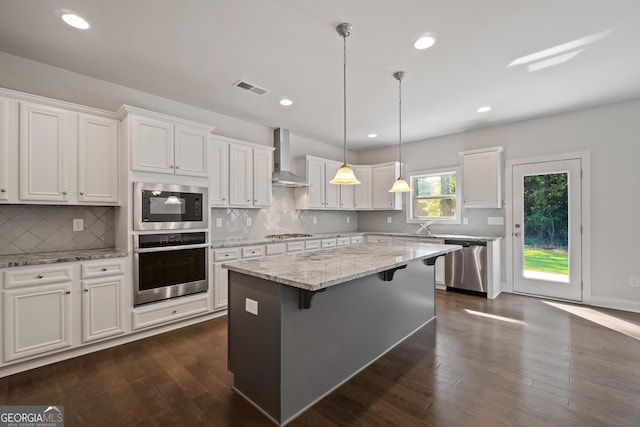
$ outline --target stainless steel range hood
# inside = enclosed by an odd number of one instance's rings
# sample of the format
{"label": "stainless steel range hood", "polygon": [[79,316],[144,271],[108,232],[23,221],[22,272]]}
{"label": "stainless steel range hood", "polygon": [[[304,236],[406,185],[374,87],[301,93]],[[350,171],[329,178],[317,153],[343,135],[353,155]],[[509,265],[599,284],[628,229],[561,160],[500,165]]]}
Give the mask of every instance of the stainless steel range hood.
{"label": "stainless steel range hood", "polygon": [[272,184],[277,185],[291,187],[307,187],[310,185],[306,180],[306,179],[295,174],[291,170],[291,156],[289,136],[289,129],[277,128],[274,131],[274,144],[275,148],[274,155],[274,170],[272,178]]}

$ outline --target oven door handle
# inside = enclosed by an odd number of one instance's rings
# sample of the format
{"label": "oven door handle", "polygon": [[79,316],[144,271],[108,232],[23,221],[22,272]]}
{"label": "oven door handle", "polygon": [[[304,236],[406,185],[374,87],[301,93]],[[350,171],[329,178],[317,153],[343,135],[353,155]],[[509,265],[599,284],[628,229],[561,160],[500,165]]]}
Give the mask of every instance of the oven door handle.
{"label": "oven door handle", "polygon": [[145,253],[154,252],[169,251],[182,250],[198,248],[205,248],[209,246],[209,243],[203,243],[201,244],[185,245],[169,246],[165,246],[149,248],[134,248],[134,253]]}

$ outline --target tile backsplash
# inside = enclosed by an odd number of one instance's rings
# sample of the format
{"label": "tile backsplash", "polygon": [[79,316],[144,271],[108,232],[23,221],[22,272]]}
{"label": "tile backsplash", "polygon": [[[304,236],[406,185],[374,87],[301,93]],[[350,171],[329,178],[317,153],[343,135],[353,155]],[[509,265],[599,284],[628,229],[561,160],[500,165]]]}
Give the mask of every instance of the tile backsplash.
{"label": "tile backsplash", "polygon": [[[295,210],[295,202],[294,189],[285,187],[273,186],[272,203],[271,208],[261,209],[237,209],[223,208],[211,210],[211,239],[213,240],[261,238],[268,234],[291,233],[308,233],[315,234],[329,232],[342,232],[358,230],[358,212],[348,211]],[[221,219],[221,227],[216,226],[216,219]],[[249,218],[252,225],[246,225]]]}
{"label": "tile backsplash", "polygon": [[[0,255],[4,255],[71,250],[109,248],[114,246],[114,207],[76,206],[9,205],[0,205]],[[84,231],[73,231],[73,219],[84,219]]]}
{"label": "tile backsplash", "polygon": [[[468,218],[468,224],[460,224],[444,225],[432,224],[431,229],[433,234],[459,234],[498,237],[505,237],[505,225],[488,225],[488,217],[500,217],[505,218],[505,208],[497,208],[495,209],[463,209],[461,213],[462,218]],[[406,233],[413,233],[417,231],[419,224],[410,223],[406,223],[406,211],[363,211],[358,214],[359,231],[380,231]],[[387,223],[390,216],[392,223]]]}

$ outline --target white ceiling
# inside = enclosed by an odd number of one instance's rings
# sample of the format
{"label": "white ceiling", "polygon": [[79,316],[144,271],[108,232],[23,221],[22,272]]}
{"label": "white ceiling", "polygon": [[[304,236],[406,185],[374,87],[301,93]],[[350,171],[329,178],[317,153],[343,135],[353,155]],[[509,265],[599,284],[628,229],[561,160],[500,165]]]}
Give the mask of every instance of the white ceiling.
{"label": "white ceiling", "polygon": [[[343,144],[342,81],[343,40],[334,29],[339,22],[351,22],[354,31],[347,39],[348,145],[352,149],[398,143],[398,84],[391,74],[401,69],[408,73],[403,82],[403,141],[413,141],[475,128],[627,99],[640,96],[640,0],[313,0],[0,0],[0,50],[12,54],[271,127],[287,127],[295,134],[337,145]],[[515,58],[608,30],[611,34],[593,43],[567,63],[529,73],[525,65],[507,67]],[[73,29],[59,20],[59,9],[71,9],[86,18],[93,27],[85,31]],[[430,49],[419,52],[412,47],[415,39],[426,31],[437,33],[438,43]],[[239,78],[270,90],[261,97],[232,86]],[[290,97],[295,105],[285,108],[277,103],[283,97]],[[489,113],[479,114],[475,109],[484,104],[494,107]],[[371,131],[380,135],[374,140],[366,138]]]}

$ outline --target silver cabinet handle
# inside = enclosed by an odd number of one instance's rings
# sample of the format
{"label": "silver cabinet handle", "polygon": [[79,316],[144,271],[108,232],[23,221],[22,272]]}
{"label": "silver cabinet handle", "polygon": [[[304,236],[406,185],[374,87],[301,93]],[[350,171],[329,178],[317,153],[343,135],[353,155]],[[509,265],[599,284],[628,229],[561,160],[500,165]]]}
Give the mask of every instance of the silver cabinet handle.
{"label": "silver cabinet handle", "polygon": [[78,193],[82,196],[84,196],[85,193],[83,192]]}
{"label": "silver cabinet handle", "polygon": [[67,295],[71,293],[72,292],[68,290],[64,292],[66,293],[65,294]]}
{"label": "silver cabinet handle", "polygon": [[519,232],[515,232],[517,233],[514,233],[515,238],[516,237],[520,237],[520,233]]}
{"label": "silver cabinet handle", "polygon": [[177,312],[177,310],[173,310],[172,313],[172,314],[176,314]]}
{"label": "silver cabinet handle", "polygon": [[67,191],[63,191],[62,193],[63,195],[67,195]]}
{"label": "silver cabinet handle", "polygon": [[85,288],[84,291],[85,293],[90,291],[88,290],[90,289]]}
{"label": "silver cabinet handle", "polygon": [[40,279],[44,278],[44,275],[38,275],[37,277]]}
{"label": "silver cabinet handle", "polygon": [[174,168],[174,165],[172,165],[168,166],[172,169]]}
{"label": "silver cabinet handle", "polygon": [[102,270],[103,272],[109,270],[106,268],[102,268]]}
{"label": "silver cabinet handle", "polygon": [[175,169],[179,169],[179,165],[178,167],[176,164]]}
{"label": "silver cabinet handle", "polygon": [[3,188],[1,189],[0,190],[3,194],[4,193],[7,191],[5,188]]}

